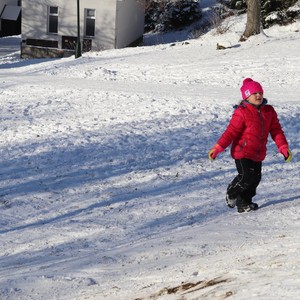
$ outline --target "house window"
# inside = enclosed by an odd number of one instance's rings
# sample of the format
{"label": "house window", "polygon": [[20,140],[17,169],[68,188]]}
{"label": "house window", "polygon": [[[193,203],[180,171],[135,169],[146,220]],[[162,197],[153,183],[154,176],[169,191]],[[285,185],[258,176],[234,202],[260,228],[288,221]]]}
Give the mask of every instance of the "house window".
{"label": "house window", "polygon": [[48,10],[48,32],[52,34],[57,34],[58,32],[58,7],[50,6]]}
{"label": "house window", "polygon": [[96,10],[94,9],[85,9],[85,36],[90,37],[94,37],[95,35],[95,26]]}

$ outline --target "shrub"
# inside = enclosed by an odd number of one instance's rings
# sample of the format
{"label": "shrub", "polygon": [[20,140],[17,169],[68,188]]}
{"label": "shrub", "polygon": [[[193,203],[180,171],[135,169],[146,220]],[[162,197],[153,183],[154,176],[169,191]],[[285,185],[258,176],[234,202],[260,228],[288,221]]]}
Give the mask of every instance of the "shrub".
{"label": "shrub", "polygon": [[155,32],[167,31],[184,27],[192,23],[201,18],[201,11],[199,8],[199,0],[149,0],[146,2],[145,19],[145,31],[157,31]]}

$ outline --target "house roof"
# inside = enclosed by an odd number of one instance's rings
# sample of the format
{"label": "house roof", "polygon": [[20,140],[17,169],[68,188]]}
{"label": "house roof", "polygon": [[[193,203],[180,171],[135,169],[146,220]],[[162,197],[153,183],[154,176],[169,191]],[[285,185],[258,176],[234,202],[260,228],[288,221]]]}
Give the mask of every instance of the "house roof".
{"label": "house roof", "polygon": [[18,18],[21,11],[21,6],[10,5],[6,5],[3,10],[0,16],[0,19],[16,21]]}

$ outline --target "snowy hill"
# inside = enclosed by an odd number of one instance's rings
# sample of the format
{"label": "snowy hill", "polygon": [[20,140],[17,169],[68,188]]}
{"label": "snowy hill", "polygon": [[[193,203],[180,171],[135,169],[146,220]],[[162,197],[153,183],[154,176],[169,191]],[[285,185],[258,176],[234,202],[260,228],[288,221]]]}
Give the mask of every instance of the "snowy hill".
{"label": "snowy hill", "polygon": [[[20,60],[18,53],[0,58],[1,173],[0,236],[0,300],[50,299],[69,300],[97,299],[119,300],[148,299],[300,299],[300,215],[299,158],[300,104],[298,92],[300,81],[299,33],[300,22],[286,27],[273,27],[243,43],[237,43],[245,24],[244,15],[230,19],[229,30],[225,35],[217,35],[213,32],[188,42],[91,53],[87,53],[78,59],[70,58],[54,60]],[[271,139],[268,146],[268,155],[263,165],[263,177],[255,201],[261,206],[257,212],[239,214],[225,205],[224,198],[227,185],[235,175],[235,167],[228,150],[211,163],[206,154],[225,128],[235,105],[241,99],[239,88],[244,77],[251,77],[262,83],[267,99],[276,109],[294,155],[292,163],[285,163]],[[232,46],[225,50],[216,50],[217,43]]]}

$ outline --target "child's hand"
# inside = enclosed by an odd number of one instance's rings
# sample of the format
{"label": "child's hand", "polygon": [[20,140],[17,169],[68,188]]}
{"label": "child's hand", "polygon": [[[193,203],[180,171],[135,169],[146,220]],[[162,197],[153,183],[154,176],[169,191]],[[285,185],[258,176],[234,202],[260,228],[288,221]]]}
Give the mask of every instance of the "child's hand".
{"label": "child's hand", "polygon": [[290,162],[292,158],[292,153],[290,149],[289,150],[288,145],[284,145],[279,148],[279,152],[284,156],[286,162]]}
{"label": "child's hand", "polygon": [[224,151],[224,148],[217,144],[215,144],[213,148],[209,151],[208,156],[210,160],[215,160],[215,159],[219,153]]}

